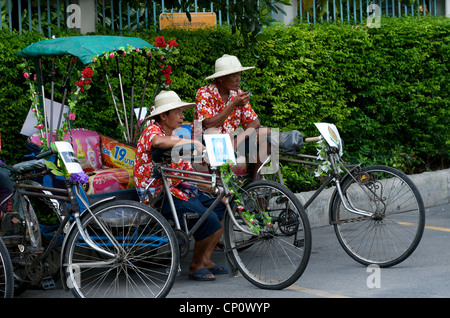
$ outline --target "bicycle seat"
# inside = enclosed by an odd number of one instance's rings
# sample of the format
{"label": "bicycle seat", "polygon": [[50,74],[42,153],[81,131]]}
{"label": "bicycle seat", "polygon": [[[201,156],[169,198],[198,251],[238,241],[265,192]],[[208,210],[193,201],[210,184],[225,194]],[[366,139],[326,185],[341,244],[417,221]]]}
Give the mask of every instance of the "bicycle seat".
{"label": "bicycle seat", "polygon": [[14,172],[21,174],[34,170],[38,169],[42,169],[46,168],[45,159],[41,159],[37,160],[38,159],[33,159],[33,160],[21,162],[17,164],[16,163],[13,167]]}
{"label": "bicycle seat", "polygon": [[279,146],[280,152],[292,155],[294,155],[302,149],[303,145],[303,136],[301,132],[296,130],[291,130],[293,131],[279,132],[278,137],[279,138],[275,138],[271,133],[268,137],[269,144],[273,144],[275,146]]}

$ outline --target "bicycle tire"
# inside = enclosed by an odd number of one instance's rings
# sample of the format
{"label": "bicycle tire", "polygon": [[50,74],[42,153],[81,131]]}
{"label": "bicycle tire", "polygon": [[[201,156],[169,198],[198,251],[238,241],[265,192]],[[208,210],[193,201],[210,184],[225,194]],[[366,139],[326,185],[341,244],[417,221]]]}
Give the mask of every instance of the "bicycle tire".
{"label": "bicycle tire", "polygon": [[7,248],[5,244],[0,237],[0,298],[12,298],[14,294],[14,272],[10,256]]}
{"label": "bicycle tire", "polygon": [[[291,285],[300,278],[308,263],[311,251],[311,231],[308,219],[303,207],[294,194],[283,185],[269,180],[258,180],[250,183],[244,187],[244,196],[245,208],[255,215],[256,220],[263,210],[267,211],[272,218],[272,226],[260,223],[261,231],[259,235],[255,234],[251,235],[242,232],[227,213],[224,224],[224,232],[227,256],[233,265],[237,267],[244,277],[257,287],[264,289],[278,290],[283,289]],[[245,221],[238,217],[235,204],[232,208],[236,216],[236,221],[245,226]]]}
{"label": "bicycle tire", "polygon": [[[92,210],[92,214],[87,211],[82,214],[81,221],[83,229],[97,245],[115,254],[114,259],[97,252],[83,240],[77,226],[73,226],[63,247],[63,267],[68,287],[76,297],[85,298],[97,297],[146,298],[163,298],[169,293],[175,281],[179,266],[179,251],[176,237],[168,221],[152,208],[139,202],[126,200],[117,200],[100,205]],[[95,219],[98,219],[106,230],[101,229]],[[113,248],[114,243],[119,244],[118,252]],[[91,266],[93,262],[97,262],[97,267]],[[106,238],[113,235],[113,240]],[[100,260],[105,262],[98,266]]]}
{"label": "bicycle tire", "polygon": [[385,166],[376,165],[364,168],[342,183],[342,192],[346,199],[350,199],[354,207],[374,213],[372,217],[357,215],[346,210],[339,195],[335,196],[332,205],[332,221],[339,242],[348,255],[358,262],[367,266],[373,264],[383,268],[397,265],[409,257],[417,247],[422,237],[425,224],[425,210],[422,198],[418,189],[411,179],[397,169]]}

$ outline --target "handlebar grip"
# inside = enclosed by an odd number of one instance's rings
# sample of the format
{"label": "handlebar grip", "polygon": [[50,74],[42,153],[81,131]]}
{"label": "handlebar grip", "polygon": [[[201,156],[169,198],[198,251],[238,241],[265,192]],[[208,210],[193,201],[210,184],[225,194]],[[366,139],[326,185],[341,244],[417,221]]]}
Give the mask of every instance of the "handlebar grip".
{"label": "handlebar grip", "polygon": [[323,139],[323,137],[321,135],[319,136],[306,138],[305,141],[306,142],[308,143],[313,142],[317,142]]}
{"label": "handlebar grip", "polygon": [[48,150],[37,155],[36,156],[36,157],[34,158],[39,159],[49,156],[53,154],[57,154],[58,152],[52,149]]}

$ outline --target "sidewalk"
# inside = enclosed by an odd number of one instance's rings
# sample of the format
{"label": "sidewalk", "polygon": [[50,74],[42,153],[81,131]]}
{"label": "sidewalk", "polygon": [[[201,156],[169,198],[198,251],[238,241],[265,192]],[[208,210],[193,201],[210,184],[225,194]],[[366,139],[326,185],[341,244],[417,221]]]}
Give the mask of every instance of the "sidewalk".
{"label": "sidewalk", "polygon": [[[426,208],[450,203],[450,169],[441,170],[432,172],[426,172],[419,174],[409,176],[419,189]],[[320,195],[316,198],[306,211],[312,228],[329,225],[329,217],[328,212],[331,196],[334,191],[334,187],[330,189],[324,189]],[[311,191],[307,192],[299,193],[296,194],[302,204],[305,204],[315,191]]]}

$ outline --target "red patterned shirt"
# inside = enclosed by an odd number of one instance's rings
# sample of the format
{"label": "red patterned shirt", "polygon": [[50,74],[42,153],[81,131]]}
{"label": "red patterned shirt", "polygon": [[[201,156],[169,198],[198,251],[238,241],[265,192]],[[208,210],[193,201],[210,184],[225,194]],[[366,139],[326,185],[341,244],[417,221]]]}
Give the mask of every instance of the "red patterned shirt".
{"label": "red patterned shirt", "polygon": [[[145,128],[137,144],[136,155],[134,167],[134,177],[136,188],[145,188],[152,179],[154,164],[152,160],[152,140],[157,135],[166,136],[164,129],[156,121]],[[187,200],[188,198],[186,194],[176,187],[183,181],[179,179],[168,179],[171,192],[174,196],[182,200]],[[181,159],[176,163],[172,162],[169,167],[171,168],[183,170],[194,171],[189,161],[186,162]],[[153,193],[159,192],[163,187],[163,181],[157,178],[150,187],[150,192]],[[185,176],[187,174],[179,173],[174,173],[170,172],[170,174]]]}
{"label": "red patterned shirt", "polygon": [[[230,91],[229,99],[226,103],[222,100],[215,80],[210,85],[199,88],[196,95],[196,105],[193,117],[193,121],[197,120],[202,121],[205,119],[213,117],[223,111],[229,102],[233,100],[238,94],[244,92],[241,90],[237,91]],[[228,117],[218,129],[219,129],[221,133],[232,133],[242,124],[244,128],[252,121],[258,118],[257,114],[254,111],[249,102],[243,107],[237,107]]]}

